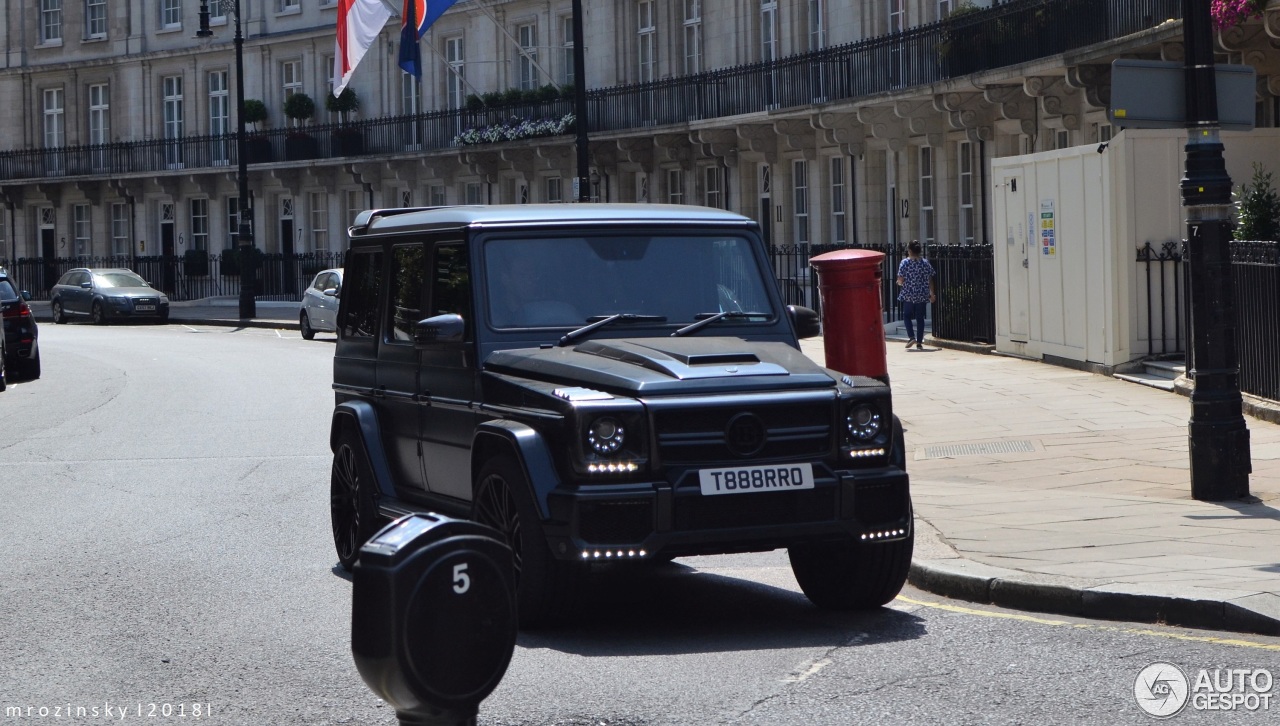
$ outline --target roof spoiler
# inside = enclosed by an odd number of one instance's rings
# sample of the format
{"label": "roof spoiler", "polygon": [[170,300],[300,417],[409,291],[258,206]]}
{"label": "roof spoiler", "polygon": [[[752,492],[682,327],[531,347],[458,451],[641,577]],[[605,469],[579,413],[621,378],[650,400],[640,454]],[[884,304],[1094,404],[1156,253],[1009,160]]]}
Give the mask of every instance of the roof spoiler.
{"label": "roof spoiler", "polygon": [[348,234],[352,237],[363,235],[376,220],[397,215],[441,208],[437,206],[428,206],[424,207],[413,207],[378,209],[366,210],[359,212],[352,226],[348,228]]}

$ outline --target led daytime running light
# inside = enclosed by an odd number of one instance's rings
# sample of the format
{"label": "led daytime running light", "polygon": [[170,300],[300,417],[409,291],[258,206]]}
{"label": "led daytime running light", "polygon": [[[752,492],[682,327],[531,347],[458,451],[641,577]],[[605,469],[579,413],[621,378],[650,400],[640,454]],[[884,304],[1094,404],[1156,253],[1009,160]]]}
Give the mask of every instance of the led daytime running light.
{"label": "led daytime running light", "polygon": [[585,561],[589,560],[614,559],[635,559],[647,557],[647,551],[643,549],[635,549],[601,550],[597,549],[595,550],[583,550],[580,554],[581,559]]}
{"label": "led daytime running light", "polygon": [[886,454],[885,448],[875,448],[873,449],[861,449],[848,451],[851,458],[870,458],[882,456]]}
{"label": "led daytime running light", "polygon": [[604,474],[629,473],[637,471],[640,467],[636,462],[624,462],[590,463],[587,468],[588,472],[594,474]]}
{"label": "led daytime running light", "polygon": [[889,530],[871,532],[860,535],[860,539],[864,541],[878,540],[904,536],[908,533],[906,529],[895,529]]}

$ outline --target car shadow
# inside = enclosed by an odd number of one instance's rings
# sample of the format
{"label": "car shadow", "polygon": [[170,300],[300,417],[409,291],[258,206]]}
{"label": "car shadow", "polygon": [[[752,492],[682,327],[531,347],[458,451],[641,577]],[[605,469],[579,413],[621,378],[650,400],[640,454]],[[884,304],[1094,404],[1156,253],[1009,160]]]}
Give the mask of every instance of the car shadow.
{"label": "car shadow", "polygon": [[521,632],[518,643],[522,648],[547,649],[583,656],[658,655],[858,645],[914,639],[924,635],[923,621],[916,616],[888,608],[857,612],[833,612],[819,609],[800,593],[757,582],[710,573],[674,563],[651,568],[629,568],[594,575],[585,582],[573,611],[555,626]]}

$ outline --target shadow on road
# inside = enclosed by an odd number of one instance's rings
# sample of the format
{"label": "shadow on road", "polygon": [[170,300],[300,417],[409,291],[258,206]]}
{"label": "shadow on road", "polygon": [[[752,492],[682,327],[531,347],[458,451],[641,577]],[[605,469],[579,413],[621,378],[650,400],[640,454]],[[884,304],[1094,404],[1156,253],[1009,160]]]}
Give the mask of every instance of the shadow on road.
{"label": "shadow on road", "polygon": [[555,627],[521,633],[518,643],[523,648],[554,650],[583,656],[658,655],[869,644],[914,639],[924,635],[923,621],[915,616],[884,607],[870,612],[846,613],[819,610],[799,593],[752,581],[704,572],[675,563],[653,568],[629,568],[593,576],[585,586],[576,611]]}

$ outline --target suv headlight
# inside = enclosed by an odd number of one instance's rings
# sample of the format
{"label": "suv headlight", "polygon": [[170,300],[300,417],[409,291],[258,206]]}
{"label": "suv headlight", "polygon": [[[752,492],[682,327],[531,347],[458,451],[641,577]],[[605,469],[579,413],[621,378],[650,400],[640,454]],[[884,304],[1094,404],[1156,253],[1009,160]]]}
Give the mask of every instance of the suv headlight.
{"label": "suv headlight", "polygon": [[846,426],[849,433],[855,442],[869,442],[875,439],[881,433],[883,422],[881,414],[875,407],[865,404],[859,404],[851,408],[846,416]]}
{"label": "suv headlight", "polygon": [[620,450],[625,442],[625,427],[616,419],[609,416],[603,416],[593,421],[588,428],[587,435],[587,444],[589,449],[602,456],[608,456]]}

